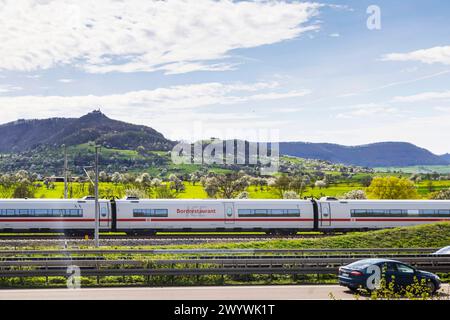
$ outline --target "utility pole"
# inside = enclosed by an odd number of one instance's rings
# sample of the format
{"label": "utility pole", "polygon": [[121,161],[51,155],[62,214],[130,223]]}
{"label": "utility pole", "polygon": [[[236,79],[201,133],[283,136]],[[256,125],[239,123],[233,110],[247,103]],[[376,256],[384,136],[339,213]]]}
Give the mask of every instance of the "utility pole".
{"label": "utility pole", "polygon": [[67,199],[68,197],[68,169],[67,152],[67,148],[65,144],[63,144],[64,154],[64,199]]}
{"label": "utility pole", "polygon": [[100,215],[99,210],[99,151],[101,147],[99,146],[95,146],[95,186],[94,184],[95,190],[95,246],[99,248],[99,219]]}

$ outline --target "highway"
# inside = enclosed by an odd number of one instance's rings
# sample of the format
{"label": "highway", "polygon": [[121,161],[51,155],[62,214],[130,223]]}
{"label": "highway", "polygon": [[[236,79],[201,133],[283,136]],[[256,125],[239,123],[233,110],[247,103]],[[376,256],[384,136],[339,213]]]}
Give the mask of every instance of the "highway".
{"label": "highway", "polygon": [[[19,300],[23,299],[28,300],[329,300],[333,299],[344,300],[351,300],[356,298],[350,291],[336,285],[304,285],[294,286],[290,285],[288,286],[231,286],[219,287],[215,286],[207,287],[163,287],[141,288],[93,288],[71,289],[18,289],[10,290],[6,289],[0,290],[0,300]],[[449,299],[450,288],[448,284],[444,284],[440,292],[440,296],[446,299]]]}

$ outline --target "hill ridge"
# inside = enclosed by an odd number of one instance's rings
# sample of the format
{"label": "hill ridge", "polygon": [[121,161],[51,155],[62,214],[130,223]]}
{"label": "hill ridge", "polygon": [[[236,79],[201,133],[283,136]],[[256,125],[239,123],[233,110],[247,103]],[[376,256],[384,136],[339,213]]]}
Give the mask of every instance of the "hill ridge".
{"label": "hill ridge", "polygon": [[[109,148],[128,150],[135,150],[142,145],[146,151],[167,151],[172,149],[176,142],[165,138],[163,134],[148,126],[131,124],[126,122],[109,118],[98,109],[88,113],[78,118],[68,118],[56,117],[45,119],[21,119],[0,125],[0,153],[15,153],[31,151],[43,146],[58,147],[64,144],[69,146],[93,142]],[[348,165],[354,165],[366,167],[397,167],[423,165],[450,165],[450,154],[437,155],[425,149],[408,142],[391,141],[379,142],[353,146],[349,146],[326,142],[322,143],[292,141],[288,142],[280,142],[280,154],[309,159],[318,159]]]}
{"label": "hill ridge", "polygon": [[286,142],[280,142],[280,152],[281,154],[305,158],[326,160],[337,163],[349,164],[368,167],[408,166],[421,165],[445,165],[450,164],[450,160],[443,156],[436,155],[424,148],[419,147],[411,143],[407,142],[387,141],[354,146],[348,146],[331,143]]}
{"label": "hill ridge", "polygon": [[168,150],[172,148],[174,142],[165,138],[161,133],[150,127],[132,124],[117,120],[110,119],[99,110],[95,110],[79,118],[58,118],[19,120],[0,125],[0,152],[8,153],[11,152],[22,152],[31,150],[42,145],[55,146],[59,146],[63,144],[70,145],[76,145],[93,141],[101,145],[113,148],[131,150],[135,149],[139,146],[143,146],[146,150]]}

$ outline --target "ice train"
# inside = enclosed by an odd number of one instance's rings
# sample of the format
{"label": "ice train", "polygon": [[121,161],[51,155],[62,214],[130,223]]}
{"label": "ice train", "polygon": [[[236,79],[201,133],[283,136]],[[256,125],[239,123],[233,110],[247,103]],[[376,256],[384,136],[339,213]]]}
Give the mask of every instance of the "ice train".
{"label": "ice train", "polygon": [[[271,234],[293,234],[299,231],[316,231],[331,232],[378,229],[423,224],[441,221],[450,221],[450,201],[442,200],[340,200],[333,198],[322,198],[318,200],[266,200],[216,199],[212,200],[178,199],[146,199],[129,198],[118,200],[99,200],[100,226],[101,231],[125,232],[129,234],[154,234],[161,231],[181,231],[185,232],[202,231],[259,231]],[[93,232],[95,224],[95,201],[90,196],[82,199],[0,199],[0,232],[63,232],[67,234],[89,234]]]}

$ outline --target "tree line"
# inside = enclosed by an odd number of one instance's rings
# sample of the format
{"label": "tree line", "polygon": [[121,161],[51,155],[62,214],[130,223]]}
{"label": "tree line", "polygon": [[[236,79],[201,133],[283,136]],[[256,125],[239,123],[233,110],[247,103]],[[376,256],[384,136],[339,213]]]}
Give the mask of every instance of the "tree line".
{"label": "tree line", "polygon": [[[307,194],[307,190],[315,189],[326,189],[335,182],[326,174],[321,180],[309,174],[284,174],[269,177],[259,176],[253,176],[243,171],[228,173],[221,173],[197,171],[187,175],[181,175],[171,174],[164,178],[152,176],[148,173],[135,174],[115,172],[110,174],[102,170],[99,174],[100,188],[100,196],[104,198],[119,198],[128,197],[173,199],[177,197],[186,190],[186,184],[201,185],[208,197],[229,199],[236,198],[245,199],[250,197],[249,191],[251,187],[255,191],[272,191],[279,199],[299,199],[312,196]],[[367,181],[362,181],[361,186],[365,188],[352,190],[339,197],[343,199],[416,199],[420,197],[415,183],[416,179],[392,176],[374,177]],[[54,177],[48,177],[38,182],[38,175],[21,170],[13,174],[6,174],[0,175],[0,198],[35,198],[38,188],[55,189]],[[77,177],[69,179],[68,188],[68,198],[80,198],[84,196],[94,194],[94,188],[91,182],[84,178]],[[450,199],[450,188],[428,193],[430,199]],[[88,172],[89,176],[93,178],[95,172]]]}

